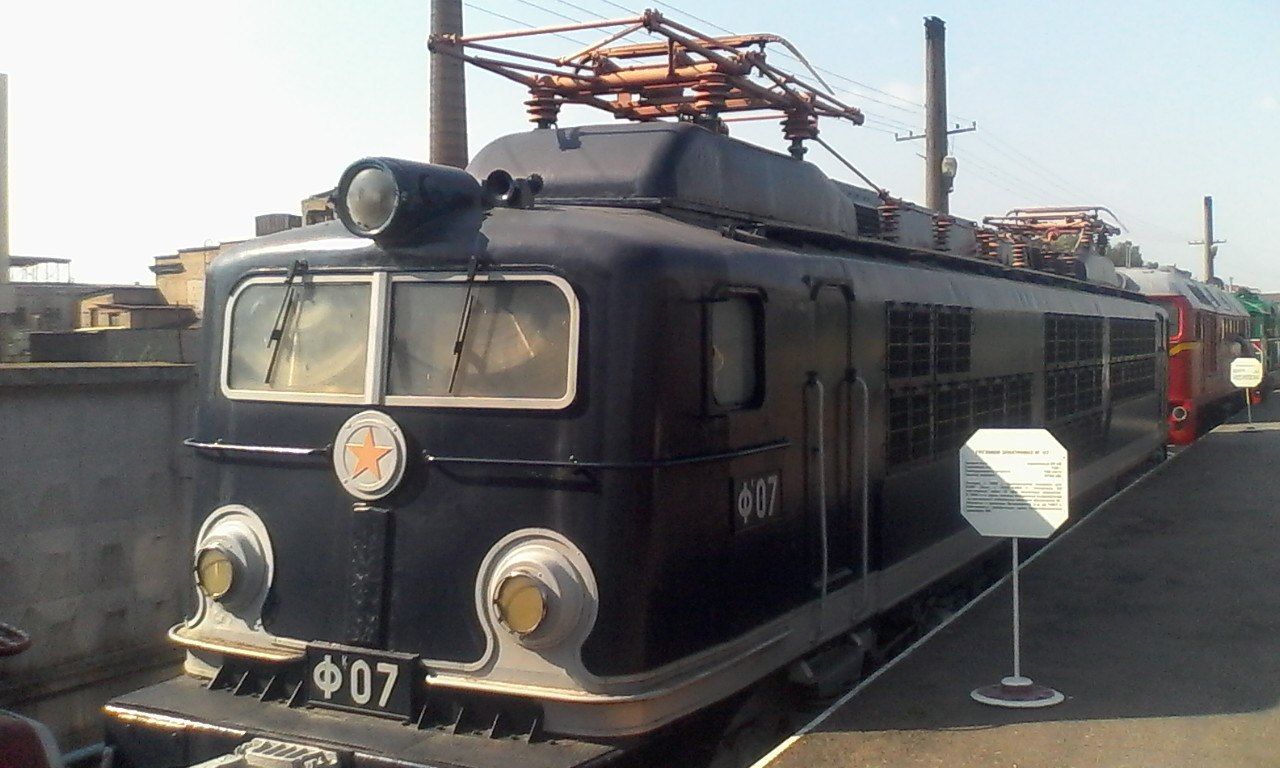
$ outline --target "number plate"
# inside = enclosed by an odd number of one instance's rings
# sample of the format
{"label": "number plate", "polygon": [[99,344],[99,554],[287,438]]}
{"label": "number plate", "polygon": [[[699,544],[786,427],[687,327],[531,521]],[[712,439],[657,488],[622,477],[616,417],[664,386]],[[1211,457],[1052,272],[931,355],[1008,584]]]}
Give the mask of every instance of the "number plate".
{"label": "number plate", "polygon": [[757,474],[733,480],[731,501],[734,512],[734,528],[735,532],[754,527],[774,519],[780,514],[780,478],[777,471]]}
{"label": "number plate", "polygon": [[413,694],[418,657],[410,654],[359,650],[323,643],[313,643],[307,647],[307,669],[308,703],[317,706],[365,712],[408,720],[412,716]]}

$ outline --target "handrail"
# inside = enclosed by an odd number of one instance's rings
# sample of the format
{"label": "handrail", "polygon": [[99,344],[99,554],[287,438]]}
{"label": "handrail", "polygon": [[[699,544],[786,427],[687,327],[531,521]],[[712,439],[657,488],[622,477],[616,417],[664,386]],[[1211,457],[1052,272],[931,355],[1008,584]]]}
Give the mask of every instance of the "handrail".
{"label": "handrail", "polygon": [[587,461],[578,460],[572,455],[566,460],[511,459],[455,456],[438,456],[425,451],[421,455],[426,464],[463,464],[520,466],[546,468],[623,470],[632,469],[650,469],[693,464],[736,458],[790,447],[792,442],[784,439],[730,451],[701,454],[663,459],[629,462]]}
{"label": "handrail", "polygon": [[186,438],[182,445],[200,450],[207,450],[221,452],[300,456],[321,456],[329,454],[331,447],[327,445],[321,448],[251,445],[224,443],[219,439],[212,442],[199,441],[193,438]]}

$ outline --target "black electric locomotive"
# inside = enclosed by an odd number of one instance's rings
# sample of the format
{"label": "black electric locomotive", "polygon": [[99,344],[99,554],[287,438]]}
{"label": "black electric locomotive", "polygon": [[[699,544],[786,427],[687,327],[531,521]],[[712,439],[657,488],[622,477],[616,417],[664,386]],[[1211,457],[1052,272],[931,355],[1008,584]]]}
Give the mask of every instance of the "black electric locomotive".
{"label": "black electric locomotive", "polygon": [[221,257],[208,270],[199,406],[190,448],[196,452],[192,611],[169,635],[186,653],[185,676],[117,698],[105,708],[116,766],[185,766],[227,755],[305,755],[311,765],[501,765],[518,759],[531,765],[590,764],[613,740],[642,736],[736,693],[862,627],[992,547],[959,517],[956,451],[978,427],[1046,426],[1069,448],[1073,498],[1101,491],[1164,447],[1165,316],[1134,293],[984,258],[974,226],[830,180],[814,166],[685,122],[539,130],[496,140],[464,171],[380,158],[353,164],[334,193],[340,220],[250,241]]}

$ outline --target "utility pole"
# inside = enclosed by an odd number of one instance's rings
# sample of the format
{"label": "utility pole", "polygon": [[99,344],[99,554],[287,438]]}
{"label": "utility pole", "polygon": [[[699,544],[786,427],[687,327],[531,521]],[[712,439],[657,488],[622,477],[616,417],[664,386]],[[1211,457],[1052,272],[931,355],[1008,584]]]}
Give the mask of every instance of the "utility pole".
{"label": "utility pole", "polygon": [[1200,241],[1189,241],[1189,245],[1203,245],[1203,279],[1206,283],[1214,279],[1214,258],[1217,244],[1227,242],[1223,240],[1215,240],[1213,233],[1213,207],[1212,196],[1205,196],[1203,200],[1204,212],[1204,239]]}
{"label": "utility pole", "polygon": [[[7,74],[0,73],[0,314],[10,313],[14,311],[14,301],[13,290],[9,283],[10,254],[9,233],[9,207],[10,200],[8,180],[8,104]],[[0,360],[4,357],[4,339],[0,337]],[[4,329],[0,327],[1,336]]]}
{"label": "utility pole", "polygon": [[10,259],[9,238],[9,214],[10,200],[8,178],[8,98],[7,75],[0,72],[0,362],[5,362],[16,357],[13,342],[11,323],[12,315],[16,310],[14,289],[9,282]]}
{"label": "utility pole", "polygon": [[945,214],[949,212],[948,187],[942,168],[943,158],[947,155],[945,45],[945,24],[939,17],[925,17],[926,53],[926,123],[925,127],[926,163],[925,185],[927,207]]}
{"label": "utility pole", "polygon": [[[9,201],[8,184],[7,97],[7,75],[0,72],[0,284],[7,282],[9,261],[9,238],[8,215]],[[4,299],[0,298],[0,304]],[[0,311],[4,311],[1,305]]]}
{"label": "utility pole", "polygon": [[[463,60],[432,52],[430,60],[429,102],[430,118],[430,162],[461,168],[466,166],[468,159],[464,64]],[[462,0],[431,0],[431,35],[462,35]]]}
{"label": "utility pole", "polygon": [[926,143],[925,201],[927,207],[944,214],[949,212],[948,196],[956,173],[956,160],[947,153],[949,135],[977,130],[975,122],[965,129],[958,125],[950,131],[946,127],[945,23],[937,17],[925,17],[926,41],[926,111],[925,131],[922,135],[911,132],[904,136],[894,133],[897,142],[924,138]]}

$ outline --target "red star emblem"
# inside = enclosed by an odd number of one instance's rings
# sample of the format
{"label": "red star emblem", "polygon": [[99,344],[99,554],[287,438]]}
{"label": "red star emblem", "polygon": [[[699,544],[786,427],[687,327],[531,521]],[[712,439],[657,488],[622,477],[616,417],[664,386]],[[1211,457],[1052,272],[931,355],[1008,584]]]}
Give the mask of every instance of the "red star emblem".
{"label": "red star emblem", "polygon": [[381,481],[382,477],[379,463],[382,458],[393,451],[393,447],[383,447],[375,444],[372,427],[367,427],[362,443],[346,443],[345,448],[354,456],[356,460],[350,476],[353,480],[366,471],[370,472],[376,480]]}

